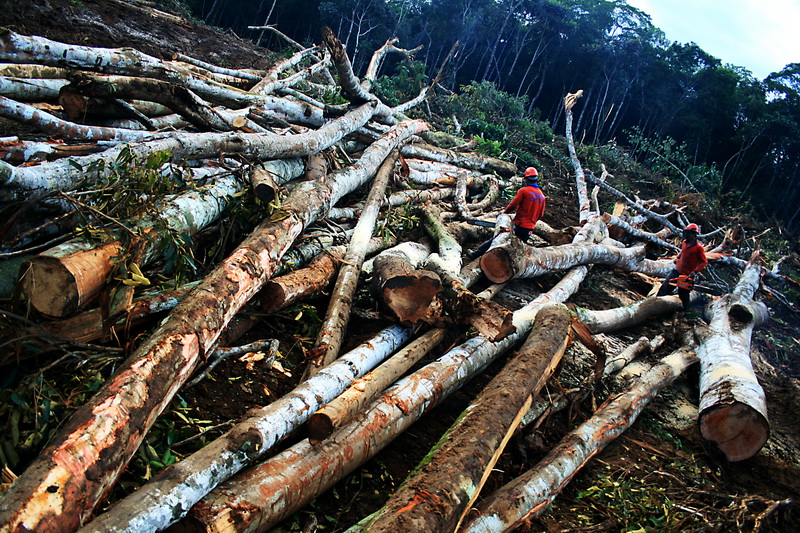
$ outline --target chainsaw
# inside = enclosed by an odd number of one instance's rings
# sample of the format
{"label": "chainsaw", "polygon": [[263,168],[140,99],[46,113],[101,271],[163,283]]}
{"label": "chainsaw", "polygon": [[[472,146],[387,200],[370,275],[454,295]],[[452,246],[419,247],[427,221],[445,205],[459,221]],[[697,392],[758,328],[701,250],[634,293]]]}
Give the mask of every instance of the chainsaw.
{"label": "chainsaw", "polygon": [[702,285],[695,283],[693,284],[687,280],[688,276],[682,275],[670,281],[671,286],[688,290],[694,290],[698,292],[719,296],[725,293],[720,287],[713,287]]}

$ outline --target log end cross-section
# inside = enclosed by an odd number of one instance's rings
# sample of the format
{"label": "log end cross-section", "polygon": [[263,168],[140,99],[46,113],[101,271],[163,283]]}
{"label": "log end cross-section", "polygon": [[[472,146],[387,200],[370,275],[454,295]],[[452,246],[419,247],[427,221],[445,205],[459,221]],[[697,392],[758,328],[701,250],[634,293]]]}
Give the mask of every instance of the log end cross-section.
{"label": "log end cross-section", "polygon": [[480,264],[482,270],[488,279],[494,283],[503,283],[513,278],[516,274],[511,256],[506,248],[502,247],[497,247],[490,250],[481,257]]}
{"label": "log end cross-section", "polygon": [[740,401],[727,404],[718,404],[700,414],[699,422],[702,435],[705,439],[716,442],[719,448],[725,455],[728,460],[733,462],[747,459],[755,455],[765,444],[769,436],[769,424],[762,414]]}

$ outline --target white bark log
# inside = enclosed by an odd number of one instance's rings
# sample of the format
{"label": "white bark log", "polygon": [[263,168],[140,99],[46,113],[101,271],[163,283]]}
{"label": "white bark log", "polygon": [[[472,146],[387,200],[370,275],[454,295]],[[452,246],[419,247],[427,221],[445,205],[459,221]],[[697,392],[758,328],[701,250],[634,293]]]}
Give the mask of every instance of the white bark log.
{"label": "white bark log", "polygon": [[575,307],[578,318],[596,334],[616,331],[639,324],[657,315],[673,312],[682,309],[682,303],[677,296],[652,296],[629,305],[606,310],[596,311]]}
{"label": "white bark log", "polygon": [[162,473],[89,523],[81,532],[123,532],[136,533],[162,530],[185,515],[189,508],[220,483],[253,461],[267,454],[271,448],[304,423],[319,407],[332,400],[349,386],[352,381],[369,371],[412,337],[411,329],[393,325],[358,347],[301,384],[291,392],[267,406],[252,412],[225,434]]}
{"label": "white bark log", "polygon": [[68,80],[60,79],[35,79],[19,78],[0,76],[0,95],[19,102],[57,102],[61,88],[69,84]]}
{"label": "white bark log", "polygon": [[[170,151],[173,161],[212,157],[220,152],[243,153],[253,158],[264,159],[277,159],[285,157],[301,157],[319,152],[332,145],[345,135],[364,125],[371,117],[373,110],[371,104],[365,104],[346,116],[333,120],[318,130],[301,134],[286,136],[260,134],[214,133],[203,134],[173,133],[169,138],[128,146],[134,158],[143,159],[157,151]],[[0,160],[0,183],[3,187],[0,200],[17,200],[52,190],[67,189],[88,177],[84,169],[101,161],[113,162],[125,147],[119,146],[101,153],[72,159],[68,162],[59,161],[28,167],[14,167]],[[112,170],[113,165],[104,165],[102,169],[90,174],[96,179],[107,177]]]}
{"label": "white bark log", "polygon": [[542,512],[582,467],[595,455],[632,425],[645,406],[664,388],[671,384],[685,369],[698,360],[691,350],[684,348],[672,353],[641,377],[629,391],[612,398],[590,419],[569,434],[543,459],[532,469],[489,496],[478,507],[478,516],[464,525],[459,533],[487,533],[512,531],[527,518]]}
{"label": "white bark log", "polygon": [[765,394],[755,374],[750,357],[751,334],[754,328],[767,319],[768,313],[764,304],[752,300],[758,285],[762,268],[756,262],[751,261],[732,294],[715,301],[707,312],[712,317],[708,330],[703,332],[704,339],[697,353],[701,360],[699,420],[701,432],[705,438],[716,442],[729,461],[740,461],[751,457],[757,453],[769,438],[769,427]]}

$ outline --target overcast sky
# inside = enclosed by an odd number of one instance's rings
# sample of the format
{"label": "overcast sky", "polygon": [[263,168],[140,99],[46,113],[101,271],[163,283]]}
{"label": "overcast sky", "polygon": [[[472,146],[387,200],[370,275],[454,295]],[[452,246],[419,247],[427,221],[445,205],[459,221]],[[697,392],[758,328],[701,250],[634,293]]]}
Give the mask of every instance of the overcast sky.
{"label": "overcast sky", "polygon": [[628,0],[629,4],[651,15],[654,25],[664,31],[668,39],[682,43],[695,42],[705,51],[727,63],[747,68],[759,79],[763,79],[769,74],[783,69],[788,63],[800,62],[800,0]]}

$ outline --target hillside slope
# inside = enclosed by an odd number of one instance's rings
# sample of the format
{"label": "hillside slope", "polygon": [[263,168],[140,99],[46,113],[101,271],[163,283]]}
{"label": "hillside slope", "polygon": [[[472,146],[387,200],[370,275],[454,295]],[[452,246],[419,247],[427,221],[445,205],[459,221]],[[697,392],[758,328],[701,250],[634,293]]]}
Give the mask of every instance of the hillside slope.
{"label": "hillside slope", "polygon": [[[772,431],[770,442],[754,459],[731,464],[700,438],[690,411],[697,392],[695,371],[659,398],[636,426],[592,461],[545,515],[533,522],[530,529],[551,531],[688,530],[731,531],[735,530],[792,531],[800,528],[800,511],[796,502],[800,492],[800,367],[792,357],[800,352],[794,332],[800,323],[795,314],[771,301],[777,322],[757,333],[754,354],[756,370],[766,391]],[[81,1],[33,0],[25,2],[6,1],[0,4],[0,24],[23,34],[40,35],[63,42],[109,47],[132,47],[157,57],[168,58],[179,52],[227,67],[267,67],[266,50],[233,35],[185,22],[168,15],[151,15],[144,9],[115,0]],[[399,484],[497,369],[493,368],[437,409],[369,463],[301,513],[286,522],[284,531],[314,515],[328,530],[341,531],[379,506],[389,490]],[[560,434],[592,413],[589,400],[514,441],[513,451],[503,456],[487,488],[497,487],[532,464],[556,443]],[[288,382],[277,386],[274,373],[239,389],[225,380],[205,384],[185,399],[216,420],[234,419],[264,399],[252,390],[259,384],[278,390],[290,387]],[[608,268],[596,267],[573,303],[593,308],[621,306],[642,297],[648,290],[634,278]],[[575,220],[576,202],[570,170],[555,163],[542,168],[545,193],[553,199],[543,220],[562,227]],[[690,326],[679,317],[668,317],[610,340],[621,346],[647,333],[668,332],[673,347]],[[509,286],[500,301],[511,309],[536,292],[536,283],[516,281]],[[242,365],[221,365],[222,376],[235,377]],[[653,515],[665,498],[679,505]],[[564,384],[572,382],[571,369],[568,365],[560,375]],[[365,330],[376,327],[365,320],[359,323]],[[649,522],[638,521],[649,516]]]}

